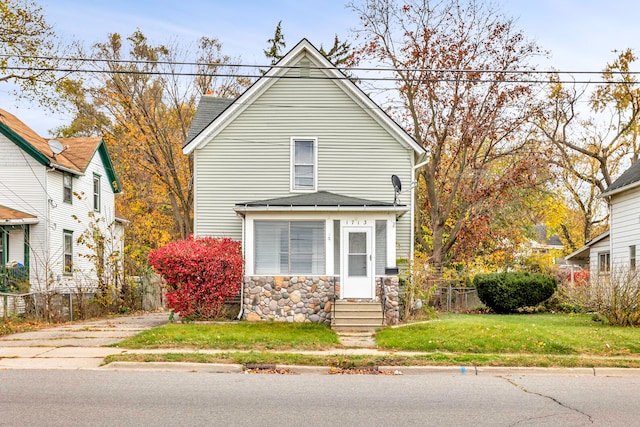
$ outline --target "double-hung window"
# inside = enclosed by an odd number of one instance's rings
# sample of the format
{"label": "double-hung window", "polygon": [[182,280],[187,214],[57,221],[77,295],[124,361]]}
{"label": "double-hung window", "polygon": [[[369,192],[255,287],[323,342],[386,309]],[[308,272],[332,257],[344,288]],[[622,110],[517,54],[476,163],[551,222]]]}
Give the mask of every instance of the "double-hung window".
{"label": "double-hung window", "polygon": [[317,187],[317,138],[291,138],[291,191],[316,191]]}
{"label": "double-hung window", "polygon": [[73,190],[72,175],[68,173],[64,172],[63,175],[63,202],[71,204],[72,202]]}
{"label": "double-hung window", "polygon": [[311,274],[318,275],[325,274],[325,221],[255,221],[255,274]]}
{"label": "double-hung window", "polygon": [[606,274],[609,273],[610,269],[610,252],[606,251],[608,252],[602,252],[598,253],[598,272],[602,274]]}
{"label": "double-hung window", "polygon": [[100,175],[94,174],[93,177],[93,210],[97,212],[100,212],[101,194],[101,179]]}
{"label": "double-hung window", "polygon": [[67,275],[71,275],[73,271],[73,231],[64,230],[63,235],[63,274]]}

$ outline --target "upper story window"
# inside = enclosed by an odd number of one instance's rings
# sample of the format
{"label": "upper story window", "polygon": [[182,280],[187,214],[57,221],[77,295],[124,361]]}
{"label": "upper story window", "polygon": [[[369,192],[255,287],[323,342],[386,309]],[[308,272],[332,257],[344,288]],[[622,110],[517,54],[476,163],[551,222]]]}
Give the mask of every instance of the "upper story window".
{"label": "upper story window", "polygon": [[291,138],[291,191],[316,191],[317,187],[317,138]]}
{"label": "upper story window", "polygon": [[72,203],[73,189],[72,175],[67,172],[63,173],[63,202],[68,203]]}
{"label": "upper story window", "polygon": [[101,179],[100,175],[94,174],[93,179],[93,207],[94,211],[99,212],[100,212],[101,194]]}

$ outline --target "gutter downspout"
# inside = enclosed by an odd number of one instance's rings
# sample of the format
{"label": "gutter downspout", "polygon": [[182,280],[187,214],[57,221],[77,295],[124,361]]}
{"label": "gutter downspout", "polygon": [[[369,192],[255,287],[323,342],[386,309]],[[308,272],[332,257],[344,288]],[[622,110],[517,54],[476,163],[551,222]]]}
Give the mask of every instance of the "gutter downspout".
{"label": "gutter downspout", "polygon": [[[238,320],[242,320],[244,301],[244,274],[243,275],[243,282],[241,283],[240,296],[240,307],[239,312],[236,318]],[[245,250],[245,238],[246,234],[245,233],[246,223],[245,216],[241,214],[242,222],[242,253],[243,259],[246,263]],[[244,273],[246,272],[246,264],[244,267]]]}

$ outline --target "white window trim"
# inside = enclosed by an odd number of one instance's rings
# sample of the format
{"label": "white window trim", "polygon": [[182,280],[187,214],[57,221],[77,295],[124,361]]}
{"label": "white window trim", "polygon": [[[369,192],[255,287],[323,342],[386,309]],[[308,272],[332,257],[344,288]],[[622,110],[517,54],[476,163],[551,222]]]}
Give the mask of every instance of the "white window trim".
{"label": "white window trim", "polygon": [[[317,191],[318,185],[318,137],[291,137],[290,142],[290,191],[294,193],[312,193]],[[313,150],[314,162],[313,166],[314,178],[313,176],[314,183],[313,188],[295,188],[295,141],[313,141]]]}
{"label": "white window trim", "polygon": [[[74,258],[74,246],[73,231],[64,229],[63,232],[63,246],[62,250],[63,254],[62,265],[63,263],[62,274],[65,276],[70,276],[73,274]],[[67,236],[70,241],[70,249],[68,253],[66,246]],[[70,264],[68,267],[66,260],[68,254],[71,258]]]}
{"label": "white window trim", "polygon": [[[100,174],[94,173],[92,183],[92,191],[93,211],[97,212],[101,212],[102,196],[102,178]],[[95,187],[97,179],[98,186],[97,193]]]}
{"label": "white window trim", "polygon": [[[598,274],[603,275],[607,275],[610,273],[611,269],[611,256],[610,251],[606,250],[608,251],[601,251],[597,253],[597,268]],[[606,258],[608,258],[608,262],[603,266],[603,263],[601,263],[601,257],[604,257],[606,262]]]}
{"label": "white window trim", "polygon": [[[72,204],[73,204],[73,175],[67,172],[63,172],[62,176],[63,196],[62,194],[63,203]],[[65,198],[65,189],[66,191],[65,179],[68,177],[70,185],[69,186],[70,192],[70,196],[68,202]]]}

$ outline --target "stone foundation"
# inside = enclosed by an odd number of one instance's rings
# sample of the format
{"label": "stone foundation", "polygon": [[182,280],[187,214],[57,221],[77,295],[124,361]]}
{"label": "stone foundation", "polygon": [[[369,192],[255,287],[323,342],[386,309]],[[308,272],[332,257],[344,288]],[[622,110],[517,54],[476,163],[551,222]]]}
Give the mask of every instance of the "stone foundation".
{"label": "stone foundation", "polygon": [[328,276],[295,276],[289,277],[277,276],[273,277],[255,276],[246,276],[244,283],[243,317],[249,321],[264,320],[269,320],[293,322],[309,322],[330,324],[332,304],[334,299],[334,292],[339,293],[339,278]]}
{"label": "stone foundation", "polygon": [[[243,318],[250,321],[269,320],[288,322],[307,322],[331,324],[332,306],[334,299],[339,298],[340,290],[339,276],[245,276],[244,285]],[[381,286],[384,286],[385,303],[384,307],[385,323],[391,325],[398,323],[400,317],[399,300],[399,282],[396,276],[376,277],[376,301],[381,301]]]}

